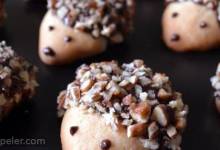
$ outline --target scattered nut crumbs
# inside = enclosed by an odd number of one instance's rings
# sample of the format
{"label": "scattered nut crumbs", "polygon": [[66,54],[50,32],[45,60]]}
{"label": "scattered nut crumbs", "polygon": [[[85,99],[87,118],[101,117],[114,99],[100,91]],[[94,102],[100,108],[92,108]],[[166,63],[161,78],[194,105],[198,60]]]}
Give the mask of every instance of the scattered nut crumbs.
{"label": "scattered nut crumbs", "polygon": [[84,31],[90,33],[93,37],[97,38],[101,36],[105,37],[114,43],[119,43],[123,41],[124,37],[132,28],[132,20],[134,13],[134,0],[110,0],[106,1],[102,0],[58,0],[56,1],[52,0],[48,0],[48,8],[52,10],[54,15],[55,15],[67,26]]}
{"label": "scattered nut crumbs", "polygon": [[215,90],[214,94],[215,100],[215,104],[218,111],[219,113],[220,111],[220,62],[217,67],[216,75],[214,76],[210,79],[212,86]]}
{"label": "scattered nut crumbs", "polygon": [[73,106],[85,105],[90,113],[91,109],[92,109],[97,113],[103,116],[107,124],[112,126],[113,130],[117,131],[118,125],[121,124],[127,129],[127,136],[130,138],[135,137],[140,139],[144,147],[151,150],[165,148],[176,150],[180,149],[181,135],[186,126],[186,119],[188,111],[188,106],[183,103],[181,94],[172,90],[171,84],[168,77],[164,74],[156,73],[154,74],[151,69],[145,66],[143,60],[135,60],[128,64],[124,64],[121,66],[115,61],[97,63],[93,63],[90,65],[82,65],[76,72],[76,79],[67,86],[67,90],[61,92],[58,98],[59,109],[64,110],[70,108]]}
{"label": "scattered nut crumbs", "polygon": [[6,115],[10,112],[7,111],[11,111],[8,108],[8,107],[18,103],[23,99],[27,98],[31,98],[34,94],[35,93],[35,89],[38,85],[38,84],[36,80],[36,76],[37,68],[31,64],[23,58],[19,56],[13,51],[11,47],[7,46],[5,41],[1,41],[3,42],[0,42],[0,120]]}

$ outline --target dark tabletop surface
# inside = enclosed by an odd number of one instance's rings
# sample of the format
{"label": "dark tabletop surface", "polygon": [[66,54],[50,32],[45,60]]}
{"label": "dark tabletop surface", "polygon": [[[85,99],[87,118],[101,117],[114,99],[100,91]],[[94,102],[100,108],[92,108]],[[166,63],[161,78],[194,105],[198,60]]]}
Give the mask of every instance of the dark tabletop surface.
{"label": "dark tabletop surface", "polygon": [[38,31],[41,20],[46,10],[46,3],[42,0],[7,0],[6,8],[8,17],[5,23],[4,27],[0,28],[0,39],[6,40],[8,44],[12,45],[17,52],[27,58],[33,63],[39,67],[39,80],[40,86],[35,97],[33,98],[31,103],[25,104],[16,110],[5,120],[0,125],[0,139],[15,138],[24,138],[45,139],[47,144],[41,145],[25,145],[0,147],[0,150],[61,150],[59,134],[60,122],[56,115],[56,98],[60,90],[64,89],[69,82],[74,78],[75,69],[82,63],[90,63],[94,61],[110,60],[115,59],[121,62],[129,62],[137,58],[144,59],[146,64],[152,68],[155,72],[163,72],[170,76],[172,82],[175,89],[183,93],[184,100],[190,106],[190,113],[188,119],[188,126],[184,134],[182,146],[184,150],[220,150],[220,118],[215,111],[213,105],[212,90],[209,79],[215,72],[218,61],[220,61],[220,50],[216,49],[205,53],[189,53],[179,54],[168,50],[164,45],[161,39],[161,16],[163,9],[163,4],[162,0],[137,0],[137,14],[135,18],[135,30],[128,38],[126,43],[112,47],[109,47],[107,51],[97,56],[77,61],[71,65],[60,67],[48,67],[41,63],[37,55],[38,39]]}

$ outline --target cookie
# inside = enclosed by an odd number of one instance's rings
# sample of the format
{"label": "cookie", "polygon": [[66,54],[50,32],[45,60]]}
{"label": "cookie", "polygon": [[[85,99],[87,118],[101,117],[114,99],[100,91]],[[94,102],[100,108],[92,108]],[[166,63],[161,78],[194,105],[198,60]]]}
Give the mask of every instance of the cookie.
{"label": "cookie", "polygon": [[55,65],[71,63],[75,60],[100,53],[104,51],[109,43],[121,43],[132,28],[132,20],[134,12],[134,4],[133,0],[112,0],[108,1],[98,0],[87,0],[83,1],[79,0],[49,0],[48,5],[48,11],[45,16],[41,24],[40,30],[39,45],[39,54],[42,61],[46,64],[51,65]]}
{"label": "cookie", "polygon": [[11,47],[7,46],[5,42],[3,41],[1,42],[0,43],[0,93],[0,120],[1,120],[8,115],[15,106],[19,104],[25,99],[32,98],[32,97],[35,93],[35,89],[38,85],[37,81],[36,80],[36,76],[37,68],[31,64],[26,60],[22,57],[17,55],[12,49]]}
{"label": "cookie", "polygon": [[214,95],[215,101],[215,105],[218,112],[220,113],[220,62],[217,67],[216,73],[215,76],[214,76],[210,79],[212,86],[215,90]]}
{"label": "cookie", "polygon": [[188,110],[188,106],[183,103],[181,94],[173,90],[169,79],[165,74],[157,73],[153,73],[151,69],[145,66],[143,60],[134,60],[132,63],[120,65],[115,61],[96,63],[89,65],[82,65],[76,72],[76,77],[74,81],[68,85],[66,90],[62,91],[58,97],[58,108],[60,112],[64,112],[64,116],[61,129],[61,140],[63,150],[95,149],[108,150],[106,149],[117,150],[121,149],[142,150],[147,149],[151,150],[162,149],[170,149],[175,150],[180,148],[182,133],[186,126]]}
{"label": "cookie", "polygon": [[220,33],[219,18],[220,20],[218,9],[219,11],[219,3],[214,0],[188,0],[190,1],[182,0],[166,0],[166,7],[162,18],[163,38],[167,46],[171,49],[178,52],[193,51],[206,51],[216,47],[220,46],[220,39],[219,35]]}

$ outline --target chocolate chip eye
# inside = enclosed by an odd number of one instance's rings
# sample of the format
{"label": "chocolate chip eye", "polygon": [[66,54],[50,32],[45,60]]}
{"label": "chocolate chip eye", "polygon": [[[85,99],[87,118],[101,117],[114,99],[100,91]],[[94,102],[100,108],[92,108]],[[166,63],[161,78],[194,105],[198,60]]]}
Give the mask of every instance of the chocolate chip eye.
{"label": "chocolate chip eye", "polygon": [[101,149],[102,150],[106,150],[110,149],[111,145],[111,141],[107,139],[103,140],[102,140],[100,145]]}
{"label": "chocolate chip eye", "polygon": [[172,33],[171,40],[171,41],[175,42],[180,40],[180,36],[178,34],[174,33],[173,35]]}
{"label": "chocolate chip eye", "polygon": [[44,54],[48,56],[51,56],[52,57],[56,55],[56,54],[52,48],[48,47],[47,47],[43,49]]}
{"label": "chocolate chip eye", "polygon": [[64,42],[66,42],[67,43],[72,41],[72,37],[70,36],[65,36],[64,38]]}
{"label": "chocolate chip eye", "polygon": [[53,31],[54,30],[54,26],[49,26],[48,29],[49,27],[49,31]]}
{"label": "chocolate chip eye", "polygon": [[77,132],[78,128],[77,126],[72,126],[70,129],[70,133],[72,136]]}
{"label": "chocolate chip eye", "polygon": [[204,21],[200,22],[200,28],[205,28],[209,25],[205,22]]}
{"label": "chocolate chip eye", "polygon": [[172,18],[174,18],[178,17],[179,14],[177,12],[173,12],[172,14]]}

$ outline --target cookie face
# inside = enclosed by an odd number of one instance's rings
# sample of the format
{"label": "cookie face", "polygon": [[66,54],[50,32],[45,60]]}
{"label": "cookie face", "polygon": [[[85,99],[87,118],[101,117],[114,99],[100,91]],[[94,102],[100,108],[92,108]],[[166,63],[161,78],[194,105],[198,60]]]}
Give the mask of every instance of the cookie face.
{"label": "cookie face", "polygon": [[107,41],[103,38],[94,38],[90,35],[86,33],[79,30],[74,30],[71,28],[67,26],[63,25],[63,24],[57,17],[53,15],[52,11],[48,11],[42,22],[40,29],[39,50],[39,54],[42,61],[47,64],[51,65],[58,64],[65,64],[84,57],[93,55],[101,52],[106,49]]}
{"label": "cookie face", "polygon": [[108,0],[110,1],[97,0],[48,0],[48,12],[42,22],[40,32],[39,54],[43,62],[47,64],[62,64],[69,63],[77,59],[84,57],[93,55],[101,52],[105,50],[107,43],[120,43],[124,41],[126,35],[131,31],[132,27],[132,23],[134,12],[134,0]]}
{"label": "cookie face", "polygon": [[[61,92],[58,98],[59,109],[63,111],[67,110],[63,122],[61,133],[63,148],[67,150],[74,149],[100,149],[99,145],[104,140],[103,145],[113,150],[122,149],[140,150],[145,149],[153,150],[162,149],[168,149],[175,150],[180,148],[182,133],[186,126],[186,118],[188,111],[188,106],[183,103],[181,94],[173,90],[169,79],[165,74],[157,73],[153,73],[151,69],[145,66],[143,60],[134,60],[133,62],[126,64],[119,65],[116,61],[93,63],[89,65],[84,64],[77,70],[75,79],[72,83],[68,84],[67,89]],[[83,141],[90,141],[86,143]]]}
{"label": "cookie face", "polygon": [[126,134],[126,130],[124,128],[120,128],[116,131],[112,130],[111,126],[106,125],[105,121],[101,116],[94,113],[88,113],[85,109],[77,107],[73,107],[67,111],[64,117],[61,128],[61,137],[62,149],[65,150],[77,150],[81,149],[102,150],[146,150],[142,145],[138,138],[128,138]]}
{"label": "cookie face", "polygon": [[184,2],[175,2],[169,3],[164,12],[162,21],[163,31],[163,38],[167,46],[173,50],[180,52],[193,50],[196,51],[204,51],[220,45],[220,36],[219,38],[220,30],[220,26],[216,10],[210,6],[210,7],[190,1]]}

